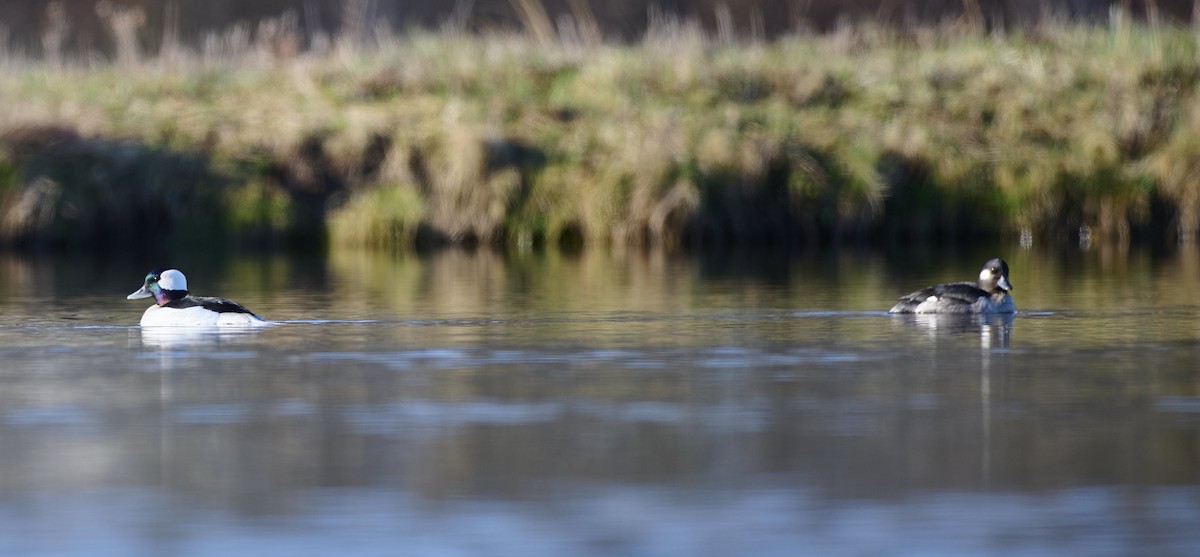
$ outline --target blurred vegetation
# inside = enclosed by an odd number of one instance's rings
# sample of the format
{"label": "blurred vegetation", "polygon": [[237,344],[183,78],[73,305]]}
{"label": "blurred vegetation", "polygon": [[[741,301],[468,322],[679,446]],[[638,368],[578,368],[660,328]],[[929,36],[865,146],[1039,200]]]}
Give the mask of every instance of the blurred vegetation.
{"label": "blurred vegetation", "polygon": [[119,52],[110,58],[0,55],[0,240],[15,247],[111,246],[140,241],[277,246],[361,245],[397,249],[450,243],[530,246],[596,243],[672,246],[932,240],[958,241],[1019,234],[1038,243],[1073,239],[1084,226],[1092,238],[1192,240],[1200,226],[1200,109],[1197,35],[1184,26],[1138,22],[1115,10],[1107,25],[1086,25],[1053,20],[1022,30],[990,32],[970,16],[932,26],[900,28],[862,23],[819,34],[798,32],[768,42],[703,31],[698,23],[660,16],[636,44],[607,43],[581,13],[554,26],[526,0],[526,34],[475,34],[448,25],[441,31],[400,33],[353,25],[323,48],[307,48],[294,16],[210,36],[198,50],[167,42],[153,57],[119,35],[138,32],[138,12],[103,3]]}

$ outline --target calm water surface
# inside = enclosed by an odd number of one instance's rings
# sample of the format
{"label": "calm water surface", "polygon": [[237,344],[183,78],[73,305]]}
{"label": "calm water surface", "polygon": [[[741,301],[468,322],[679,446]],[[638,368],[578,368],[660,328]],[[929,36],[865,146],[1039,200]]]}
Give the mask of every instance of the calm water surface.
{"label": "calm water surface", "polygon": [[[327,259],[225,258],[179,260],[195,293],[228,296],[283,324],[261,331],[144,330],[135,326],[147,303],[123,298],[139,286],[149,261],[0,258],[0,555],[774,555],[979,554],[1196,555],[1200,543],[1200,249],[1158,254],[1133,250],[1049,254],[1015,250],[960,253],[678,256],[607,253],[510,255],[454,251],[419,257],[335,253]],[[1020,314],[1013,318],[898,317],[884,314],[896,297],[931,282],[970,278],[993,253],[1009,259]]]}

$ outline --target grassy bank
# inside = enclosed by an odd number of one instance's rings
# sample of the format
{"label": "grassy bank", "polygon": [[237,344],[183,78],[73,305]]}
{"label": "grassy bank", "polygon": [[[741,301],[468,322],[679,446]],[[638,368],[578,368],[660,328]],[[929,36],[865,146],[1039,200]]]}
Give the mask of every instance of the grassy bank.
{"label": "grassy bank", "polygon": [[24,246],[111,245],[148,238],[162,241],[405,247],[436,243],[563,244],[774,244],[852,240],[962,239],[1027,233],[1036,242],[1057,241],[1088,225],[1094,237],[1191,239],[1200,227],[1200,69],[1197,36],[1189,29],[1135,24],[1118,19],[1106,28],[1047,23],[1036,31],[1000,36],[952,25],[905,32],[862,26],[827,35],[799,34],[768,43],[718,41],[685,24],[661,23],[636,45],[453,33],[385,35],[364,41],[340,40],[323,52],[297,53],[278,34],[234,32],[210,41],[203,52],[170,47],[152,58],[126,52],[118,62],[37,62],[9,53],[0,65],[0,240]]}

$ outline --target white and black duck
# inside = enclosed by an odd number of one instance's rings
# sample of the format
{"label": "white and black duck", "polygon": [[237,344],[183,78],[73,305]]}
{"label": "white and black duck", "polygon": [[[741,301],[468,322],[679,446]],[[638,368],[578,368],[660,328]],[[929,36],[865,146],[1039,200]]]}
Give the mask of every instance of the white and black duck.
{"label": "white and black duck", "polygon": [[930,313],[973,314],[1016,313],[1015,303],[1009,293],[1013,288],[1009,280],[1009,269],[1007,263],[998,257],[985,263],[976,282],[957,282],[927,287],[902,297],[898,303],[890,309],[888,313],[913,313],[926,314]]}
{"label": "white and black duck", "polygon": [[189,293],[185,276],[178,269],[158,269],[148,273],[141,288],[128,295],[127,299],[155,298],[156,304],[146,310],[140,321],[140,326],[231,326],[250,327],[271,324],[237,302],[217,297],[194,296]]}

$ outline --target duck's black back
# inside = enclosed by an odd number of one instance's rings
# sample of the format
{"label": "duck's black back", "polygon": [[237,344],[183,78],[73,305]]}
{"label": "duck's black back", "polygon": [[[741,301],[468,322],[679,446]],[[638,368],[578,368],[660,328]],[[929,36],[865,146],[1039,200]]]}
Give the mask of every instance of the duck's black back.
{"label": "duck's black back", "polygon": [[988,296],[987,292],[979,288],[975,282],[958,282],[937,285],[925,288],[914,292],[900,298],[901,301],[915,303],[923,302],[931,296],[935,296],[944,299],[973,303],[981,296]]}
{"label": "duck's black back", "polygon": [[178,309],[184,309],[198,306],[208,310],[220,313],[244,313],[255,315],[252,311],[238,303],[228,299],[216,297],[208,297],[188,295],[184,297],[167,303],[163,307]]}

